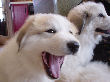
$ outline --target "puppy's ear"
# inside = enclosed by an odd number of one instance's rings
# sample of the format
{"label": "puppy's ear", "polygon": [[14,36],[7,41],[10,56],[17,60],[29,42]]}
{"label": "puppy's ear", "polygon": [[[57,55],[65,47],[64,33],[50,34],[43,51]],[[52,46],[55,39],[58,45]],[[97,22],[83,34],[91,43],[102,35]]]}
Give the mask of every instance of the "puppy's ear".
{"label": "puppy's ear", "polygon": [[32,22],[34,21],[34,16],[32,15],[33,16],[29,16],[21,28],[18,33],[17,39],[17,43],[19,47],[18,50],[19,51],[20,50],[22,45],[21,44],[22,40],[28,29],[28,28],[32,26]]}
{"label": "puppy's ear", "polygon": [[86,12],[85,11],[82,17],[82,25],[79,30],[79,33],[78,34],[80,35],[84,28],[87,22],[87,20],[89,16],[90,15]]}
{"label": "puppy's ear", "polygon": [[86,12],[79,12],[73,9],[73,10],[70,11],[67,18],[71,21],[69,22],[73,22],[71,23],[75,24],[79,31],[79,34],[82,32],[85,26],[87,19],[89,16],[90,15]]}

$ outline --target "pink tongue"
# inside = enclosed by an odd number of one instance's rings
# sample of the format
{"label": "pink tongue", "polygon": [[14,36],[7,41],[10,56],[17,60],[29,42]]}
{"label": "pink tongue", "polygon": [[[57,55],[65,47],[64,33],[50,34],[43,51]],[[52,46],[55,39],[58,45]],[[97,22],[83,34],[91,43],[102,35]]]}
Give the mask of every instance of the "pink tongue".
{"label": "pink tongue", "polygon": [[63,56],[58,56],[50,55],[49,58],[49,62],[50,70],[52,74],[53,77],[55,78],[59,78],[61,65],[62,65],[64,58]]}

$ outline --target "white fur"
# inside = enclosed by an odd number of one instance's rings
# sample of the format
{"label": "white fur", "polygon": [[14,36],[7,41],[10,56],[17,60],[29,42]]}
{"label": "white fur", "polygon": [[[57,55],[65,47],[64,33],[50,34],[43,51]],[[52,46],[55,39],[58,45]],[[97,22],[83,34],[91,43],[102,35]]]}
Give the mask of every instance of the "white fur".
{"label": "white fur", "polygon": [[[62,56],[68,54],[69,52],[68,48],[67,47],[67,42],[71,41],[75,41],[78,42],[78,40],[73,36],[77,31],[75,28],[72,35],[69,31],[72,30],[73,25],[65,18],[61,16],[57,15],[49,14],[36,14],[38,15],[31,16],[28,18],[26,22],[17,34],[6,44],[0,54],[0,82],[53,82],[54,80],[48,77],[48,76],[45,71],[42,60],[42,58],[41,56],[43,51],[47,51],[58,56]],[[50,33],[44,32],[49,29],[54,29],[57,31],[54,35],[54,33]],[[20,47],[18,46],[19,44],[20,46]],[[17,38],[19,37],[20,39]]]}
{"label": "white fur", "polygon": [[[98,27],[106,30],[106,29],[110,29],[110,18],[105,11],[104,6],[100,3],[97,4],[93,2],[85,2],[72,9],[69,14],[68,17],[69,20],[74,23],[77,24],[76,26],[80,25],[82,18],[82,17],[85,12],[89,14],[89,18],[87,18],[85,26],[81,34],[79,36],[78,34],[78,39],[80,42],[81,47],[77,55],[75,56],[71,56],[66,58],[68,59],[66,60],[64,65],[63,65],[61,77],[57,82],[110,82],[110,69],[107,65],[100,62],[95,62],[91,63],[90,61],[92,58],[93,54],[93,50],[96,45],[97,44],[98,44],[101,39],[101,36],[104,34],[99,34],[95,32],[95,29],[98,28]],[[102,17],[98,17],[98,14],[100,13],[104,14],[105,18]]]}

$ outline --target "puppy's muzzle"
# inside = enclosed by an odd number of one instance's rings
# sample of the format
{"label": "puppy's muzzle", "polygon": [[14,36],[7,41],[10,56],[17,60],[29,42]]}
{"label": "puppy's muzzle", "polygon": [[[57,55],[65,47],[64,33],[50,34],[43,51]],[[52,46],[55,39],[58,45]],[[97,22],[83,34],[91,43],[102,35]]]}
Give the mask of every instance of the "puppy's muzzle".
{"label": "puppy's muzzle", "polygon": [[79,43],[74,41],[71,41],[67,43],[67,46],[70,52],[73,54],[77,52],[79,48]]}

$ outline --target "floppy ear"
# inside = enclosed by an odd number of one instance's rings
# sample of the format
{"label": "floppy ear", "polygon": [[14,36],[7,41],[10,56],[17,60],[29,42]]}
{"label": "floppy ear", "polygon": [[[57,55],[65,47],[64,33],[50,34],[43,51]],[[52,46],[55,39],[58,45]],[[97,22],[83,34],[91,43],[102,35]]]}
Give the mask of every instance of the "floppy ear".
{"label": "floppy ear", "polygon": [[82,25],[79,30],[79,33],[78,34],[80,35],[84,28],[87,22],[87,18],[89,17],[89,14],[86,12],[85,11],[82,17]]}
{"label": "floppy ear", "polygon": [[70,11],[67,18],[71,21],[69,22],[73,22],[71,23],[75,24],[79,31],[79,34],[82,32],[85,26],[87,19],[89,16],[90,15],[86,12],[84,12],[80,13],[82,12],[77,12],[77,11],[73,9],[73,10]]}
{"label": "floppy ear", "polygon": [[18,50],[18,52],[21,48],[21,44],[22,40],[28,29],[28,28],[32,26],[32,22],[34,21],[34,16],[29,16],[22,27],[21,28],[18,33],[17,39],[17,43],[19,47]]}

